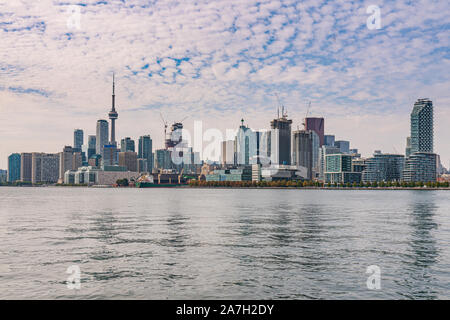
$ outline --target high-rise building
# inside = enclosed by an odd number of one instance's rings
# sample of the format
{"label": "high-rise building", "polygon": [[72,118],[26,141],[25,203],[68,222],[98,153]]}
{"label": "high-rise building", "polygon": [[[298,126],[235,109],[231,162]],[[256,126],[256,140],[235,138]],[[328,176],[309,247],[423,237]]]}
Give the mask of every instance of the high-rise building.
{"label": "high-rise building", "polygon": [[320,147],[325,144],[324,139],[324,118],[312,117],[308,117],[306,118],[305,119],[305,130],[311,130],[315,132],[318,135],[319,139],[319,147]]}
{"label": "high-rise building", "polygon": [[289,165],[291,162],[291,128],[292,120],[287,119],[287,115],[282,111],[282,116],[278,118],[271,121],[271,149],[270,155],[272,164],[278,164]]}
{"label": "high-rise building", "polygon": [[361,172],[352,172],[352,159],[351,155],[345,154],[330,154],[325,156],[325,164],[326,170],[324,175],[325,177],[325,182],[330,183],[359,183],[361,180]]}
{"label": "high-rise building", "polygon": [[329,146],[334,146],[335,140],[335,136],[333,135],[325,135],[324,138],[324,145]]}
{"label": "high-rise building", "polygon": [[96,154],[98,154],[102,155],[104,146],[108,144],[108,122],[105,120],[98,120],[97,122],[96,135]]}
{"label": "high-rise building", "polygon": [[324,145],[320,148],[319,159],[319,180],[324,181],[325,181],[326,161],[326,155],[331,154],[336,154],[340,153],[340,149],[336,147],[332,146]]}
{"label": "high-rise building", "polygon": [[[251,140],[254,139],[253,133],[251,129],[244,125],[244,119],[242,119],[241,124],[236,135],[235,141],[236,165],[249,165],[250,161],[250,148]],[[255,145],[255,143],[252,144]]]}
{"label": "high-rise building", "polygon": [[144,136],[140,136],[138,142],[138,158],[148,159],[147,160],[147,171],[152,173],[152,169],[154,168],[152,149],[152,140],[149,134]]}
{"label": "high-rise building", "polygon": [[55,183],[58,181],[59,173],[59,166],[60,162],[59,158],[59,154],[36,153],[32,153],[32,174],[31,183],[38,183],[42,182],[47,183]]}
{"label": "high-rise building", "polygon": [[436,166],[437,160],[437,155],[433,153],[423,152],[415,152],[406,159],[403,174],[403,180],[407,182],[435,182],[437,178]]}
{"label": "high-rise building", "polygon": [[117,145],[112,144],[110,145],[105,145],[103,149],[102,160],[102,165],[105,166],[113,166],[118,164],[118,150],[116,146]]}
{"label": "high-rise building", "polygon": [[292,163],[293,165],[305,167],[308,172],[307,176],[310,181],[313,175],[312,173],[313,169],[313,135],[317,135],[314,131],[310,130],[298,130],[293,132],[293,140]]}
{"label": "high-rise building", "polygon": [[120,151],[123,152],[135,152],[135,141],[130,138],[131,137],[128,137],[121,139]]}
{"label": "high-rise building", "polygon": [[86,157],[86,158],[85,162],[88,163],[89,159],[94,155],[96,154],[96,136],[94,135],[89,135],[88,138],[87,145],[83,145],[82,150]]}
{"label": "high-rise building", "polygon": [[362,174],[362,181],[367,183],[367,182],[398,181],[402,180],[403,169],[404,171],[405,158],[403,155],[395,154],[384,154],[379,151],[376,151],[371,158],[365,159],[365,168]]}
{"label": "high-rise building", "polygon": [[32,174],[32,154],[30,153],[21,153],[21,162],[20,169],[21,171],[20,180],[24,182],[31,182]]}
{"label": "high-rise building", "polygon": [[18,181],[20,180],[21,168],[21,158],[20,154],[16,153],[12,153],[8,158],[8,182],[13,182]]}
{"label": "high-rise building", "polygon": [[62,149],[64,150],[59,155],[59,162],[60,160],[59,167],[59,182],[61,182],[64,180],[64,176],[65,172],[69,170],[73,170],[73,154],[74,152],[72,147],[70,146],[66,146]]}
{"label": "high-rise building", "polygon": [[117,147],[117,143],[115,139],[115,122],[118,118],[118,114],[116,110],[115,109],[115,84],[114,73],[113,75],[113,81],[112,100],[112,108],[110,112],[108,114],[109,118],[111,121],[111,140],[109,144]]}
{"label": "high-rise building", "polygon": [[143,158],[138,158],[137,161],[137,172],[148,172],[148,170],[147,159]]}
{"label": "high-rise building", "polygon": [[2,183],[7,182],[8,178],[8,172],[9,171],[0,169],[0,183]]}
{"label": "high-rise building", "polygon": [[127,168],[128,171],[137,172],[138,172],[137,163],[137,152],[127,151],[125,152],[119,152],[119,166],[123,166]]}
{"label": "high-rise building", "polygon": [[338,140],[340,141],[335,141],[334,146],[339,148],[341,153],[345,153],[346,154],[350,153],[350,142],[348,141]]}
{"label": "high-rise building", "polygon": [[172,169],[173,167],[171,156],[171,152],[169,150],[165,149],[159,149],[155,151],[155,168],[162,170],[165,169]]}
{"label": "high-rise building", "polygon": [[433,105],[431,100],[427,99],[418,99],[415,103],[411,115],[411,144],[411,154],[418,152],[422,152],[433,153],[433,138],[434,132]]}
{"label": "high-rise building", "polygon": [[74,132],[74,139],[73,148],[81,150],[82,144],[83,146],[84,137],[83,130],[79,129],[75,129]]}
{"label": "high-rise building", "polygon": [[411,137],[407,137],[406,142],[406,144],[405,155],[407,159],[410,155],[411,153]]}
{"label": "high-rise building", "polygon": [[233,140],[229,140],[227,141],[222,141],[221,146],[221,154],[220,161],[223,166],[229,165],[233,165],[235,161],[235,155],[234,151],[235,147],[234,148],[235,141]]}

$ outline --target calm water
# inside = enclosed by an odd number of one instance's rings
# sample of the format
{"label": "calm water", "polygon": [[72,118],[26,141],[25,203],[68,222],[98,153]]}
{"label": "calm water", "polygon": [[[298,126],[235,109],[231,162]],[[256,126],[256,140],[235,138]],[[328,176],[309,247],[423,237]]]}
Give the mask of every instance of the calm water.
{"label": "calm water", "polygon": [[[0,193],[0,298],[57,299],[75,298],[136,299],[249,299],[258,298],[321,299],[364,299],[437,299],[450,298],[450,191],[332,191],[310,190],[140,189],[50,188],[3,188]],[[374,264],[381,268],[381,290],[368,290],[366,268]],[[67,268],[77,264],[81,271],[81,289],[69,290],[66,284]]]}

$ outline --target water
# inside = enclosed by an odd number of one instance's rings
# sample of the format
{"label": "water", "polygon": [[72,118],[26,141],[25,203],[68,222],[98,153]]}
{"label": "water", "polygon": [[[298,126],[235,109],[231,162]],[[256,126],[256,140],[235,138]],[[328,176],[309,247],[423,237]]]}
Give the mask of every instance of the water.
{"label": "water", "polygon": [[[0,193],[0,298],[52,299],[93,298],[116,299],[357,299],[450,299],[450,191],[359,191],[215,189],[136,189],[54,188],[2,188]],[[381,268],[381,290],[368,290],[366,268],[375,264]],[[81,289],[67,289],[67,267],[77,265],[81,271]]]}

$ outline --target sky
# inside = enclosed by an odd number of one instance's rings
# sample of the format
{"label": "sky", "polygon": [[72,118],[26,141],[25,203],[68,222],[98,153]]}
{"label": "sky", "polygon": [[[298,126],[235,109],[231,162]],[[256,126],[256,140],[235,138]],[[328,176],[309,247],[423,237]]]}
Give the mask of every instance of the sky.
{"label": "sky", "polygon": [[[150,0],[112,1],[0,0],[0,168],[7,169],[7,156],[14,152],[61,152],[64,145],[73,145],[73,129],[82,128],[86,136],[94,133],[97,119],[106,119],[111,106],[111,90],[112,72],[116,74],[116,105],[119,117],[116,123],[116,135],[118,139],[129,136],[136,139],[141,135],[150,134],[155,148],[162,147],[164,129],[161,114],[169,123],[182,120],[187,130],[193,130],[194,121],[202,121],[203,130],[214,128],[221,130],[236,129],[242,119],[253,129],[268,129],[271,121],[277,115],[277,93],[293,123],[293,129],[301,128],[310,101],[309,116],[325,117],[325,134],[335,134],[337,140],[347,140],[365,156],[370,156],[375,149],[388,153],[404,153],[406,139],[410,130],[410,115],[414,102],[419,98],[430,98],[434,105],[435,129],[435,152],[441,155],[443,164],[448,167],[450,160],[450,10],[447,1],[420,0],[401,1],[237,0]],[[380,18],[372,19],[373,11],[367,11],[369,6],[378,6]],[[379,28],[372,28],[379,21]]]}

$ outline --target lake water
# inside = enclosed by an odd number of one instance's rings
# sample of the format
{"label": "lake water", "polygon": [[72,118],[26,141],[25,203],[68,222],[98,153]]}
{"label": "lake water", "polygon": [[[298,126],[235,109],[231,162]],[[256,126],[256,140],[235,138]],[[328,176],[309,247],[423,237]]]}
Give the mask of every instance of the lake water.
{"label": "lake water", "polygon": [[[85,188],[20,188],[0,187],[0,298],[53,299],[87,298],[92,299],[340,299],[450,299],[450,191],[281,190],[227,189],[107,189]],[[368,289],[366,268],[373,265],[380,267],[380,289]],[[68,289],[66,282],[70,274],[65,273],[70,266],[80,269],[80,289]]]}

